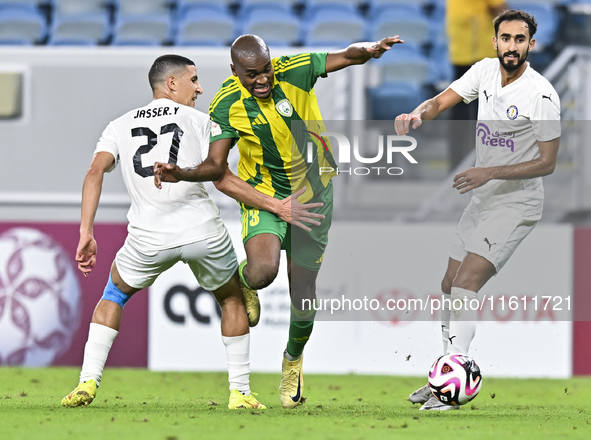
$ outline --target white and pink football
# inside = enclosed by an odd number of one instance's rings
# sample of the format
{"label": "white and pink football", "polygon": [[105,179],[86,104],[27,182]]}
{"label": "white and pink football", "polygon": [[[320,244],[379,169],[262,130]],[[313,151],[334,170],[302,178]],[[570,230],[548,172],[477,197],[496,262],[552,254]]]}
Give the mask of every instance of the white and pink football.
{"label": "white and pink football", "polygon": [[434,396],[443,403],[454,406],[463,405],[474,399],[478,394],[481,388],[482,382],[482,376],[479,367],[473,359],[466,355],[455,353],[450,353],[440,357],[435,361],[430,370],[428,378],[429,386]]}

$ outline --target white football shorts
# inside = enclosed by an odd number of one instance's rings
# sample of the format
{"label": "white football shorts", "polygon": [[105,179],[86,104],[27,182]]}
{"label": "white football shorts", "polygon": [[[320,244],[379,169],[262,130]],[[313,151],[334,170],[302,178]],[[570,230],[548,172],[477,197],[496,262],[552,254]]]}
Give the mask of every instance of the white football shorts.
{"label": "white football shorts", "polygon": [[533,215],[525,215],[516,209],[512,208],[505,208],[481,212],[473,209],[469,205],[465,210],[456,229],[449,254],[450,258],[462,261],[468,252],[476,254],[486,259],[494,265],[497,273],[501,270],[522,241],[534,228],[541,217],[541,213]]}
{"label": "white football shorts", "polygon": [[171,267],[179,261],[188,264],[200,285],[205,289],[211,291],[215,290],[227,283],[237,270],[238,266],[237,259],[230,237],[225,227],[220,234],[199,241],[169,249],[148,251],[136,245],[133,240],[128,236],[123,246],[118,252],[115,258],[118,271],[121,277],[129,286],[140,289],[150,286],[160,274]]}

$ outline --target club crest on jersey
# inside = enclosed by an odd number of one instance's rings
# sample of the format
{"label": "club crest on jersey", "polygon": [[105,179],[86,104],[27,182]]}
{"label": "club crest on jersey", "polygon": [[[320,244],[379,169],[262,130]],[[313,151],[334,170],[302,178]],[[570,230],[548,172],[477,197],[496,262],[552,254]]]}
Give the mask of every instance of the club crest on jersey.
{"label": "club crest on jersey", "polygon": [[518,109],[515,105],[511,105],[507,110],[507,117],[511,120],[513,120],[517,118],[518,114]]}
{"label": "club crest on jersey", "polygon": [[275,106],[277,111],[282,115],[286,117],[290,117],[293,113],[293,109],[288,99],[287,98],[277,102],[276,106]]}

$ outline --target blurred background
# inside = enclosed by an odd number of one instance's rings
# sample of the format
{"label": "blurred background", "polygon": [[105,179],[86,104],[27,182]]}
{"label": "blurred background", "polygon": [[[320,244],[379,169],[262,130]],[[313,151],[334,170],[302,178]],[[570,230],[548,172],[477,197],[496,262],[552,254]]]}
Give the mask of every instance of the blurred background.
{"label": "blurred background", "polygon": [[[34,131],[26,143],[54,142],[60,135],[34,129],[44,122],[30,119],[40,103],[34,101],[58,91],[62,98],[50,103],[61,115],[44,112],[54,129],[68,107],[81,121],[69,126],[90,125],[74,138],[92,146],[102,124],[149,98],[145,85],[135,79],[143,77],[155,53],[181,52],[196,59],[205,93],[196,107],[204,111],[222,80],[229,75],[228,47],[239,34],[254,33],[265,39],[275,56],[311,50],[330,50],[360,41],[373,41],[389,35],[400,35],[405,42],[377,61],[334,75],[335,80],[318,82],[321,109],[326,120],[391,120],[444,89],[479,59],[496,55],[492,47],[492,17],[506,8],[522,8],[537,18],[536,46],[529,56],[529,63],[552,82],[561,97],[564,121],[590,120],[588,72],[591,38],[591,0],[366,0],[221,0],[0,0],[0,127],[7,130],[6,146],[22,140],[22,125]],[[351,190],[352,199],[366,201],[373,206],[369,215],[349,211],[348,216],[362,215],[374,219],[455,220],[464,200],[436,189],[457,168],[472,163],[474,127],[464,121],[475,120],[475,102],[468,106],[460,104],[437,119],[459,121],[422,130],[424,145],[416,151],[418,163],[396,178],[401,195],[412,191],[417,197],[397,197],[387,189],[394,206],[384,203],[380,188],[384,182],[390,187],[391,176],[368,175],[369,190],[380,202]],[[584,123],[564,136],[557,170],[549,179],[545,221],[585,221],[591,211],[591,187],[588,155],[579,139],[586,138]],[[86,99],[98,121],[91,121],[69,105],[80,105],[80,99]],[[71,163],[79,183],[87,157],[79,156],[81,163]],[[118,94],[121,107],[112,102],[104,87],[114,91],[126,79]],[[78,83],[86,89],[83,96],[73,91],[72,102],[67,99]],[[15,197],[0,191],[0,204]],[[123,201],[110,198],[112,207],[127,203],[123,192]],[[346,212],[350,204],[345,196],[338,205]],[[223,198],[219,203],[230,210],[236,207]],[[359,182],[343,176],[343,184],[355,185]],[[48,166],[47,158],[35,155],[41,165]],[[42,77],[31,71],[42,68]],[[20,182],[15,190],[25,191]],[[111,102],[100,109],[101,101]],[[54,73],[62,79],[54,82]],[[376,147],[360,146],[369,151]]]}
{"label": "blurred background", "polygon": [[[538,294],[528,279],[575,299],[576,310],[591,310],[591,277],[587,275],[591,254],[591,155],[588,148],[591,132],[591,0],[272,0],[0,0],[0,151],[4,176],[0,194],[0,365],[76,365],[80,362],[90,314],[102,291],[114,253],[124,241],[129,200],[118,170],[105,178],[96,228],[101,254],[92,280],[62,268],[66,260],[72,265],[78,234],[81,185],[97,141],[108,122],[152,99],[146,73],[155,58],[166,53],[178,53],[194,59],[204,91],[195,108],[205,112],[222,82],[230,75],[229,45],[239,35],[253,32],[269,44],[272,56],[341,49],[352,43],[399,35],[405,41],[379,59],[320,78],[315,88],[326,121],[390,121],[438,93],[482,57],[494,57],[492,17],[506,8],[524,9],[538,21],[537,42],[528,59],[533,67],[551,81],[561,98],[563,132],[556,171],[544,179],[546,198],[543,218],[520,260],[497,293]],[[409,281],[398,281],[394,270],[392,286],[380,286],[395,295],[418,294],[416,279],[427,286],[419,292],[436,294],[447,256],[447,243],[471,195],[460,196],[451,187],[453,174],[474,164],[474,108],[462,103],[412,134],[419,143],[412,155],[419,163],[411,164],[400,155],[389,164],[385,157],[374,166],[401,167],[403,174],[342,175],[335,179],[335,236],[364,233],[348,226],[355,222],[387,227],[389,236],[403,238],[390,244],[403,258]],[[173,358],[176,345],[165,339],[148,339],[169,325],[171,338],[191,340],[192,331],[220,332],[211,326],[217,319],[210,303],[201,313],[212,321],[175,323],[163,312],[162,301],[173,297],[170,290],[177,282],[191,284],[190,277],[181,274],[147,294],[136,296],[108,365],[149,366],[158,369],[193,369],[200,360]],[[496,374],[509,376],[591,374],[590,320],[573,312],[566,330],[562,322],[531,331],[531,348],[542,333],[563,349],[558,367],[547,364],[533,352],[512,352],[520,371],[499,369]],[[439,346],[435,336],[424,337],[435,345],[432,352],[402,363],[414,342],[388,356],[373,348],[377,336],[400,341],[406,330],[395,316],[378,317],[382,324],[341,323],[340,333],[351,332],[350,343],[366,351],[354,360],[368,362],[358,371],[405,374],[426,370]],[[268,295],[272,319],[262,323],[261,338],[252,344],[283,344],[285,329],[285,301],[273,302],[276,294],[286,300],[286,280],[279,281]],[[358,147],[361,157],[375,157],[377,136],[394,134],[392,124],[364,124],[365,138]],[[242,251],[237,223],[238,204],[207,186],[236,237],[235,249]],[[331,372],[330,347],[310,344],[318,358],[326,357],[325,364],[310,364],[313,371]],[[34,316],[45,314],[52,306],[62,325],[35,324]],[[434,234],[442,238],[426,252],[415,241]],[[413,334],[429,333],[437,324],[414,323]],[[427,275],[418,268],[428,256],[438,262]],[[499,326],[487,333],[525,331],[521,328]],[[281,328],[270,342],[262,333],[265,328]],[[270,364],[259,354],[257,368],[266,370]],[[176,297],[174,311],[187,309],[182,300]],[[343,372],[358,370],[354,365],[342,364]],[[363,162],[353,157],[350,168],[363,166]],[[200,369],[224,368],[204,362]],[[41,265],[47,269],[43,275],[34,271]],[[192,326],[179,336],[180,325]],[[536,370],[532,365],[546,365],[548,369]],[[233,151],[231,167],[238,162]]]}

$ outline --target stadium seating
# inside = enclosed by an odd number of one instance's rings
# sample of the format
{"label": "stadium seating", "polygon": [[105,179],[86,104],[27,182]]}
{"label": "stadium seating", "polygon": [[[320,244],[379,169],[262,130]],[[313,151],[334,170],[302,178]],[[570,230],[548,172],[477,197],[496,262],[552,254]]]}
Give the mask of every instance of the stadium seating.
{"label": "stadium seating", "polygon": [[51,15],[48,44],[53,45],[93,45],[105,43],[109,41],[112,31],[110,19],[110,10],[108,7],[109,3],[104,0],[51,0]]}
{"label": "stadium seating", "polygon": [[447,42],[447,35],[445,26],[446,16],[445,7],[445,3],[435,3],[430,15],[429,20],[430,33],[429,37],[432,43],[436,44],[444,42]]}
{"label": "stadium seating", "polygon": [[263,38],[268,45],[283,46],[289,46],[296,43],[300,40],[300,22],[289,6],[280,4],[274,5],[261,5],[259,7],[254,5],[247,9],[242,17],[243,26],[241,34],[254,34]]}
{"label": "stadium seating", "polygon": [[221,5],[203,5],[197,8],[178,8],[177,28],[174,40],[174,44],[183,46],[192,45],[201,45],[220,46],[229,44],[235,36],[235,21],[226,8]]}
{"label": "stadium seating", "polygon": [[118,14],[115,21],[112,44],[115,45],[128,45],[155,46],[165,44],[172,39],[172,29],[170,12],[164,15],[158,14],[124,15]]}
{"label": "stadium seating", "polygon": [[563,5],[569,3],[575,2],[578,0],[519,0],[519,3],[523,5],[528,4],[544,4],[552,6],[556,6]]}
{"label": "stadium seating", "polygon": [[429,73],[429,62],[427,58],[423,53],[420,47],[410,44],[405,44],[397,46],[393,52],[375,61],[379,69],[381,82],[398,82],[402,81],[412,83],[419,85],[426,83]]}
{"label": "stadium seating", "polygon": [[423,7],[433,4],[435,0],[369,0],[368,2],[370,11],[375,12],[384,7],[406,5],[410,5],[419,7]]}
{"label": "stadium seating", "polygon": [[177,15],[182,16],[187,12],[192,9],[198,9],[205,8],[209,9],[213,7],[216,8],[220,8],[228,12],[230,5],[237,4],[236,0],[176,0]]}
{"label": "stadium seating", "polygon": [[306,16],[307,25],[303,28],[304,40],[304,45],[309,46],[321,46],[344,47],[354,42],[360,41],[364,39],[365,25],[364,19],[361,15],[355,8],[344,5],[324,6],[320,5],[308,13]]}
{"label": "stadium seating", "polygon": [[435,85],[438,89],[444,88],[453,81],[453,77],[454,75],[452,66],[449,59],[448,46],[446,42],[444,41],[435,44],[431,49],[428,58],[428,74],[426,82],[429,84]]}
{"label": "stadium seating", "polygon": [[[303,0],[301,3],[307,8],[315,8],[319,6],[344,5],[352,7],[357,7],[361,4],[366,3],[362,0]],[[245,0],[248,1],[250,0]]]}
{"label": "stadium seating", "polygon": [[[396,47],[392,53],[374,62],[385,89],[378,87],[370,93],[379,101],[384,93],[404,97],[400,84],[412,84],[406,90],[410,93],[431,84],[440,89],[451,82],[453,75],[448,57],[445,24],[445,0],[0,0],[0,44],[94,45],[99,44],[128,45],[153,45],[172,44],[180,46],[227,46],[241,33],[259,34],[270,46],[298,46],[343,48],[356,41],[377,40],[386,36],[400,35],[406,44]],[[556,7],[567,5],[588,5],[591,12],[591,0],[508,0],[509,6],[524,9],[536,16],[539,26],[536,36],[537,46],[530,58],[536,66],[545,64],[538,60],[551,59],[559,27],[560,14],[566,10]]]}
{"label": "stadium seating", "polygon": [[107,6],[112,4],[112,0],[49,0],[49,4],[52,9],[52,14],[55,16],[67,16],[97,14],[101,15],[108,11]]}
{"label": "stadium seating", "polygon": [[551,5],[542,3],[522,3],[521,0],[517,2],[509,2],[509,6],[516,9],[520,9],[525,11],[532,15],[534,15],[538,24],[538,29],[535,35],[536,42],[536,46],[535,50],[539,52],[554,42],[558,29],[558,16]]}
{"label": "stadium seating", "polygon": [[46,38],[47,30],[47,23],[45,17],[37,8],[34,4],[24,3],[20,5],[10,5],[6,4],[0,5],[0,44],[19,45],[28,45],[41,42]]}
{"label": "stadium seating", "polygon": [[162,14],[165,15],[170,13],[171,0],[114,0],[114,4],[118,15],[124,16],[135,15],[135,16],[142,15]]}
{"label": "stadium seating", "polygon": [[356,1],[330,1],[326,2],[322,0],[308,0],[304,5],[302,13],[303,18],[308,19],[317,15],[317,11],[321,11],[325,15],[329,15],[332,11],[343,10],[355,14],[361,15],[361,12]]}
{"label": "stadium seating", "polygon": [[254,6],[258,6],[265,5],[263,6],[275,5],[279,5],[286,6],[291,9],[298,5],[304,4],[304,0],[242,0],[240,5],[244,13],[249,9]]}
{"label": "stadium seating", "polygon": [[21,7],[28,8],[37,7],[43,3],[45,3],[45,0],[0,0],[0,8],[7,7]]}
{"label": "stadium seating", "polygon": [[428,41],[429,33],[429,21],[424,13],[420,8],[408,7],[408,5],[395,5],[381,8],[377,18],[373,20],[368,20],[367,26],[366,37],[370,40],[377,40],[387,36],[400,35],[403,40],[407,43],[422,45]]}
{"label": "stadium seating", "polygon": [[48,44],[53,45],[94,45],[107,42],[111,36],[112,28],[109,18],[108,13],[104,10],[102,14],[95,14],[75,15],[71,16],[65,15],[55,15],[51,23],[50,34]]}
{"label": "stadium seating", "polygon": [[397,81],[395,82],[387,82],[370,89],[368,94],[369,102],[369,113],[368,118],[374,120],[392,120],[401,113],[409,113],[426,99],[425,93],[421,86],[412,82]]}

